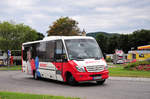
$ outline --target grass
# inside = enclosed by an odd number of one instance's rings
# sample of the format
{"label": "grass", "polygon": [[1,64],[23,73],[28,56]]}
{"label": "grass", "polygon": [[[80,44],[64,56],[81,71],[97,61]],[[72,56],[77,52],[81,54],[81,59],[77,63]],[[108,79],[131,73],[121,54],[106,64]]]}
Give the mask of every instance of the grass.
{"label": "grass", "polygon": [[135,71],[124,69],[124,67],[120,65],[120,66],[113,67],[109,68],[109,75],[112,76],[125,77],[141,77],[150,78],[150,71]]}
{"label": "grass", "polygon": [[30,94],[23,93],[9,92],[0,92],[0,99],[81,99],[79,98],[74,98],[70,97],[58,96],[44,95]]}
{"label": "grass", "polygon": [[[109,68],[109,75],[111,76],[126,77],[141,77],[150,78],[150,71],[136,71],[124,69],[123,65],[121,64],[117,64],[113,66],[114,67]],[[10,66],[8,69],[8,66],[7,66],[3,67],[5,66],[1,67],[0,66],[0,70],[21,70],[21,65],[17,66]]]}
{"label": "grass", "polygon": [[18,66],[8,66],[10,67],[6,66],[0,66],[0,70],[21,70],[21,65],[16,65]]}

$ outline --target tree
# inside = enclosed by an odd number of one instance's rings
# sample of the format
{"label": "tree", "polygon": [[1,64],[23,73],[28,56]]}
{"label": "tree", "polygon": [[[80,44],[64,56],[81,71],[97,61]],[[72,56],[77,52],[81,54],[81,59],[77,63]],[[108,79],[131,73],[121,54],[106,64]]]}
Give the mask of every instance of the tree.
{"label": "tree", "polygon": [[107,49],[109,49],[107,47],[108,43],[107,45],[108,41],[108,37],[107,36],[102,34],[98,34],[97,36],[96,34],[96,39],[99,45],[102,50],[103,53],[107,53]]}
{"label": "tree", "polygon": [[[150,45],[150,30],[140,29],[142,30],[137,30],[130,34],[126,34],[112,35],[112,37],[109,33],[109,35],[99,34],[96,35],[96,39],[104,54],[105,53],[110,54],[114,53],[115,49],[119,49],[124,51],[126,53],[132,49],[130,48],[134,48],[134,50],[136,50],[138,46],[149,45]],[[93,35],[92,33],[92,35],[90,34],[92,37]]]}
{"label": "tree", "polygon": [[41,40],[45,37],[42,33],[38,32],[37,34],[38,36],[37,40]]}
{"label": "tree", "polygon": [[136,47],[137,48],[139,46],[147,45],[150,44],[150,30],[146,30],[142,29],[143,30],[139,30],[132,32],[134,33],[130,35],[130,40],[132,47]]}
{"label": "tree", "polygon": [[129,35],[127,34],[121,34],[118,38],[118,45],[117,49],[123,50],[126,54],[130,49],[131,49],[129,39]]}
{"label": "tree", "polygon": [[54,22],[52,26],[49,26],[50,29],[47,31],[49,37],[50,36],[55,36],[53,35],[59,36],[57,35],[62,36],[70,36],[79,35],[81,33],[80,30],[77,25],[79,25],[77,24],[79,23],[74,20],[68,17],[62,17],[60,18]]}
{"label": "tree", "polygon": [[108,39],[108,48],[107,46],[108,50],[109,55],[110,54],[114,53],[115,49],[116,49],[120,48],[118,47],[118,43],[121,41],[118,40],[118,36],[115,35],[111,37]]}
{"label": "tree", "polygon": [[0,49],[3,50],[7,51],[8,49],[11,50],[20,50],[21,48],[22,43],[30,41],[37,40],[39,37],[37,32],[35,32],[37,31],[33,29],[26,25],[22,24],[16,24],[9,22],[1,22],[0,25]]}

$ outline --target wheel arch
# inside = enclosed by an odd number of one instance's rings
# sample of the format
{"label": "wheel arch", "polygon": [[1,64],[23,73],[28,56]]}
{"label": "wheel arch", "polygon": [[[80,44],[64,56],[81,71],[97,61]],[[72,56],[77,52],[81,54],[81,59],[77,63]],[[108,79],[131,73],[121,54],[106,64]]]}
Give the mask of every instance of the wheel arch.
{"label": "wheel arch", "polygon": [[64,79],[65,77],[64,81],[66,82],[68,77],[72,75],[73,74],[69,71],[66,71],[64,75]]}

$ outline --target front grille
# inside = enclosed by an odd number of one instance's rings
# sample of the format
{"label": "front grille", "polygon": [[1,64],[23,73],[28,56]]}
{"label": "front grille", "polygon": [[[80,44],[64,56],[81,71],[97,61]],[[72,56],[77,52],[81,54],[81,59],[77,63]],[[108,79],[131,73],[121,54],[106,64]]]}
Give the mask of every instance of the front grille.
{"label": "front grille", "polygon": [[94,66],[87,66],[86,68],[88,72],[99,72],[104,70],[104,66],[102,65],[98,65]]}

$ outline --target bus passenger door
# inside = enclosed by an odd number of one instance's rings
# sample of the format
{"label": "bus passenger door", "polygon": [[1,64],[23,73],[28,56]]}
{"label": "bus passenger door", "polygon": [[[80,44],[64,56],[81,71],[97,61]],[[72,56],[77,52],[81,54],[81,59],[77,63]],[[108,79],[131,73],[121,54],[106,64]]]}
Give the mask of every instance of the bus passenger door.
{"label": "bus passenger door", "polygon": [[30,65],[31,59],[31,48],[29,44],[28,46],[24,46],[23,49],[23,62],[22,66],[23,72],[26,72],[28,74],[32,74],[31,67],[31,63]]}
{"label": "bus passenger door", "polygon": [[65,55],[65,52],[62,40],[56,40],[55,47],[55,57],[54,55],[55,59],[54,58],[55,62],[56,63],[54,63],[56,67],[56,79],[60,81],[63,81],[63,76],[62,78],[63,70],[63,63],[62,56]]}

